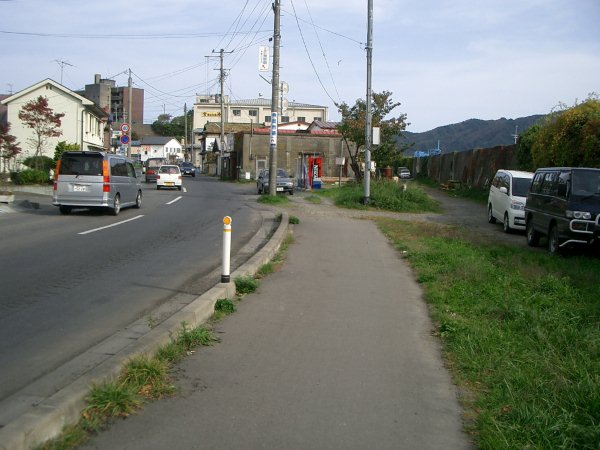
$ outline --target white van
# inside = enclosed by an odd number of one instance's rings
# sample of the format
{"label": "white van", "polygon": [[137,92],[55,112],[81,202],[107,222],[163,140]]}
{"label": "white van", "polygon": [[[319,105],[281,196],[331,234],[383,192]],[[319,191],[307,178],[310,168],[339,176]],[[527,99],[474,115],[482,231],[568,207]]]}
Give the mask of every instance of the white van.
{"label": "white van", "polygon": [[502,221],[504,232],[509,233],[512,229],[521,230],[525,230],[525,215],[524,208],[528,191],[534,174],[530,172],[507,170],[498,170],[491,184],[488,199],[488,222],[493,224],[498,220]]}
{"label": "white van", "polygon": [[122,207],[132,206],[137,208],[141,208],[142,198],[141,180],[137,177],[132,161],[124,157],[109,153],[90,151],[69,151],[63,153],[56,166],[54,178],[53,204],[57,206],[62,214],[69,214],[73,208],[107,208],[114,215],[118,215]]}

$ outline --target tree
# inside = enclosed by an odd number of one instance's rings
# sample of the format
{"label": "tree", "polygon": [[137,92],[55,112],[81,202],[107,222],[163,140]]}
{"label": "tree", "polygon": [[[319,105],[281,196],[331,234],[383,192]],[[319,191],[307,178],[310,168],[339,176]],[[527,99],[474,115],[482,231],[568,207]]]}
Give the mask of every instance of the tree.
{"label": "tree", "polygon": [[193,116],[193,110],[188,111],[186,116],[181,116],[173,117],[168,114],[163,114],[159,115],[156,121],[152,123],[151,127],[153,131],[162,136],[174,137],[179,140],[185,137],[185,123],[187,118],[187,125],[188,133],[192,130]]}
{"label": "tree", "polygon": [[62,117],[64,117],[65,113],[55,113],[48,105],[48,99],[40,95],[36,100],[32,100],[24,105],[19,112],[18,117],[25,125],[33,130],[35,136],[29,140],[33,145],[35,149],[34,156],[41,156],[48,139],[48,138],[61,136],[63,132],[59,129]]}
{"label": "tree", "polygon": [[58,162],[63,152],[68,151],[76,151],[80,150],[80,148],[79,144],[72,143],[68,143],[65,141],[59,141],[55,148],[54,157],[53,159],[54,163]]}
{"label": "tree", "polygon": [[537,124],[532,126],[522,133],[518,138],[517,153],[517,157],[519,164],[519,168],[526,171],[534,171],[535,169],[532,154],[532,148],[541,127]]}
{"label": "tree", "polygon": [[[373,159],[380,165],[394,165],[398,158],[401,158],[402,150],[398,148],[396,141],[397,136],[406,128],[406,114],[401,114],[396,118],[385,119],[400,103],[394,103],[391,98],[392,92],[384,91],[380,93],[373,93],[372,104],[372,125],[380,128],[380,144],[373,152]],[[350,107],[345,103],[338,104],[338,110],[342,117],[341,123],[337,126],[344,140],[350,159],[350,164],[359,183],[362,179],[362,173],[360,167],[360,152],[365,148],[366,106],[366,100],[358,99],[354,106]],[[351,150],[349,142],[355,143],[355,149]]]}
{"label": "tree", "polygon": [[600,102],[596,96],[591,95],[586,101],[571,108],[555,112],[547,116],[536,134],[531,150],[534,167],[553,166],[575,166],[600,167]]}
{"label": "tree", "polygon": [[7,167],[9,167],[10,160],[16,157],[21,151],[15,136],[9,134],[11,126],[10,122],[5,124],[0,124],[0,156],[2,160],[2,172],[6,171]]}

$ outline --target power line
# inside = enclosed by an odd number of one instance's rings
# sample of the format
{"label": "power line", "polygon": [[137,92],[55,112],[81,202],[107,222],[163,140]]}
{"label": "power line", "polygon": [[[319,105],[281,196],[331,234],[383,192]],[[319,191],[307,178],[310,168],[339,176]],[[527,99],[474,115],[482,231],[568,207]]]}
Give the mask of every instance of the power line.
{"label": "power line", "polygon": [[[92,34],[51,33],[31,32],[23,32],[4,30],[0,30],[1,34],[19,35],[26,36],[45,37],[68,38],[84,39],[123,40],[132,39],[130,40],[147,39],[188,39],[214,37],[226,37],[229,33],[219,33],[215,32],[205,33],[176,33],[154,34],[132,34],[128,35],[124,34],[115,35],[105,34],[98,35]],[[253,29],[248,31],[238,31],[233,34],[251,34],[255,32]],[[261,30],[266,32],[269,30]]]}
{"label": "power line", "polygon": [[298,18],[296,14],[295,8],[293,0],[290,1],[290,2],[294,10],[294,14],[303,44],[307,55],[311,65],[319,83],[323,89],[325,93],[330,99],[335,105],[336,102],[329,93],[322,81],[318,73],[308,50],[300,24]]}

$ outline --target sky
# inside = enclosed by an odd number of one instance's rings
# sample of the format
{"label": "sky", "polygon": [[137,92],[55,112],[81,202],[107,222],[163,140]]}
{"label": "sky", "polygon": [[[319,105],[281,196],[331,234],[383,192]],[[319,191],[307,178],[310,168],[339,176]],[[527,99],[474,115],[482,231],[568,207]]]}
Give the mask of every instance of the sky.
{"label": "sky", "polygon": [[[420,132],[474,118],[487,120],[545,114],[562,105],[571,106],[586,99],[590,93],[600,93],[600,0],[373,0],[373,41],[372,88],[374,92],[390,91],[392,100],[401,104],[387,118],[407,114],[407,131]],[[161,114],[182,115],[185,103],[190,110],[197,95],[219,94],[219,50],[224,49],[225,94],[236,100],[271,97],[270,72],[258,72],[258,51],[274,35],[272,0],[139,0],[94,2],[77,0],[0,0],[0,93],[15,93],[49,77],[75,91],[93,83],[95,74],[115,80],[118,86],[126,86],[130,69],[134,86],[145,90],[144,123],[151,123]],[[368,0],[281,0],[281,43],[280,80],[289,84],[288,101],[328,106],[330,120],[339,121],[336,103],[352,104],[367,97],[367,44]]]}

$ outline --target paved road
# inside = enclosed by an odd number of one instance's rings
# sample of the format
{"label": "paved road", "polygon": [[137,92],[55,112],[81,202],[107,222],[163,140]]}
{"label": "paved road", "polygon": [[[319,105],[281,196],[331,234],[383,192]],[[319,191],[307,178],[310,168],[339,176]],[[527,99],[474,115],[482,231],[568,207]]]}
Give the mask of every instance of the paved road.
{"label": "paved road", "polygon": [[[154,184],[144,185],[144,202],[141,209],[124,209],[118,217],[84,210],[62,217],[48,198],[19,194],[20,200],[27,198],[39,204],[37,208],[16,207],[17,212],[1,214],[0,257],[0,384],[0,426],[5,424],[23,409],[78,377],[81,372],[61,371],[61,367],[93,346],[139,319],[146,317],[155,324],[174,310],[191,301],[218,282],[221,261],[222,217],[230,214],[234,219],[235,232],[232,246],[234,255],[261,227],[262,217],[256,206],[252,186],[225,183],[209,178],[184,179],[185,192],[164,190],[156,191]],[[161,308],[161,315],[155,313],[156,308]],[[89,234],[79,233],[97,229]]]}
{"label": "paved road", "polygon": [[216,331],[223,341],[213,347],[200,349],[175,369],[179,391],[175,397],[150,404],[138,414],[118,421],[82,448],[89,449],[369,449],[466,449],[472,446],[462,430],[461,413],[455,388],[443,363],[438,342],[432,335],[432,326],[420,290],[407,266],[371,221],[353,219],[322,205],[315,208],[291,208],[301,221],[294,231],[295,242],[291,245],[281,270],[267,277],[257,293],[245,297],[236,313],[217,324]]}

